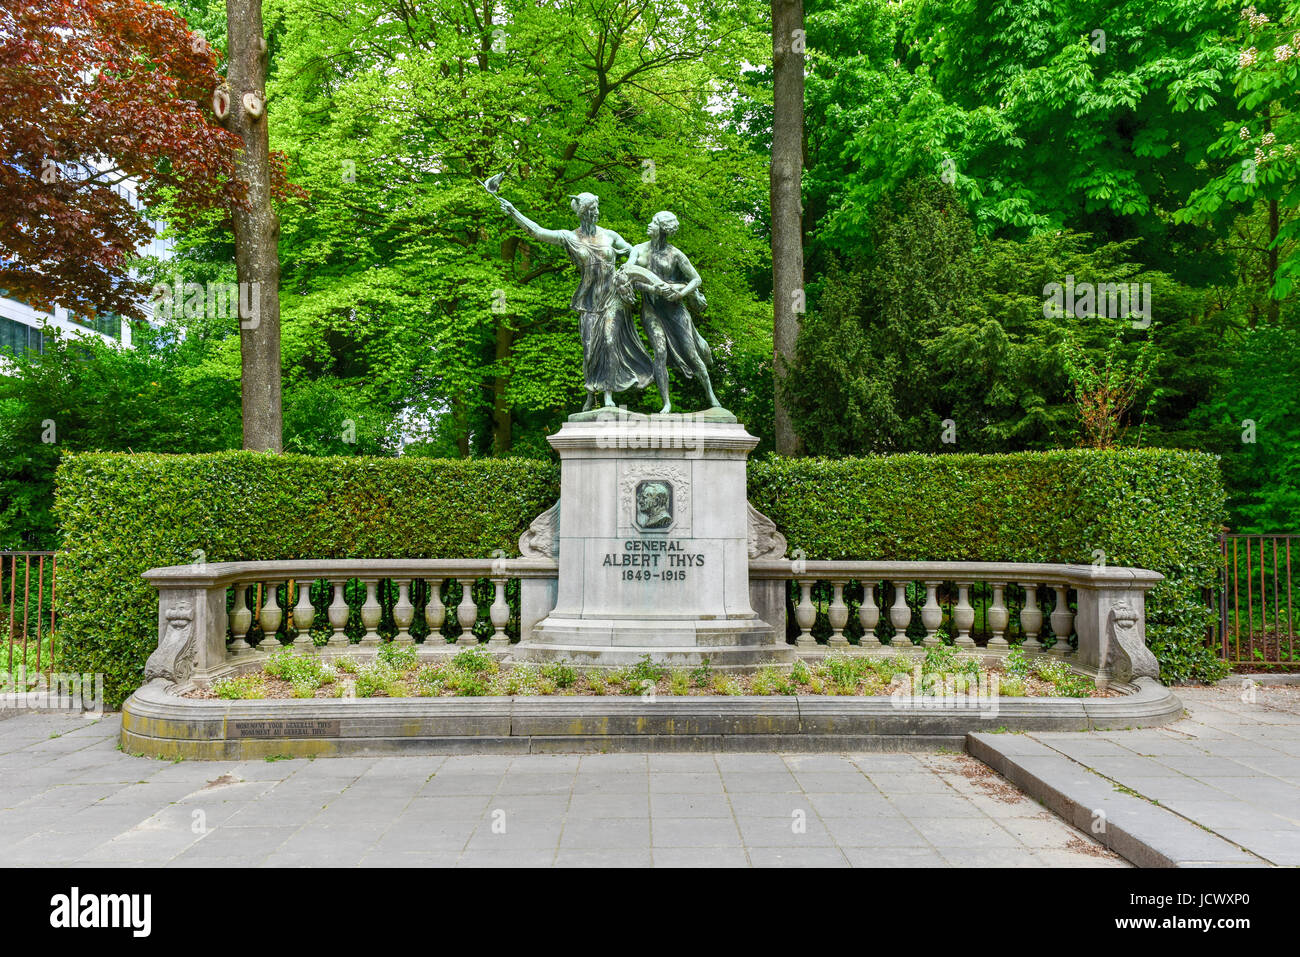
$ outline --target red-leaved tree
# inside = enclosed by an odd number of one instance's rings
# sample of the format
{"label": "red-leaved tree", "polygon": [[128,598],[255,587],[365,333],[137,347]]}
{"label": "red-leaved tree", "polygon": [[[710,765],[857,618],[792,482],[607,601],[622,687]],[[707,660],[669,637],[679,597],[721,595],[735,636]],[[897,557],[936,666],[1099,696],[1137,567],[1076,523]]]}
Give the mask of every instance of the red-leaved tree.
{"label": "red-leaved tree", "polygon": [[230,212],[244,205],[244,188],[235,176],[240,137],[217,124],[211,101],[219,80],[216,53],[175,14],[145,0],[4,0],[0,22],[0,289],[45,311],[55,303],[84,314],[107,310],[140,319],[143,290],[127,274],[126,263],[152,235],[146,218],[113,188],[128,179],[143,187],[146,203],[166,192],[180,224],[199,211],[216,207]]}

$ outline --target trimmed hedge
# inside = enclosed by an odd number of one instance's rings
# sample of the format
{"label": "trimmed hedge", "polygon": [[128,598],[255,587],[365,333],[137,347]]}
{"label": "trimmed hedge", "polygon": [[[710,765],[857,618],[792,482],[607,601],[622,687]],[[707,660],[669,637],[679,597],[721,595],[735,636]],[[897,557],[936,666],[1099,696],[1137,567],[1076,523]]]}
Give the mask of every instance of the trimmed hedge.
{"label": "trimmed hedge", "polygon": [[58,468],[55,511],[63,533],[59,564],[60,646],[63,671],[104,672],[107,706],[116,707],[142,682],[144,663],[156,646],[157,594],[139,575],[151,567],[192,563],[200,549],[208,562],[308,558],[488,558],[497,547],[516,555],[518,538],[530,521],[557,500],[559,466],[537,459],[442,460],[414,458],[314,457],[233,452],[200,455],[69,453]]}
{"label": "trimmed hedge", "polygon": [[1224,515],[1225,496],[1216,458],[1204,453],[1162,449],[1123,449],[1110,451],[1076,450],[988,455],[906,455],[847,459],[768,459],[751,463],[748,475],[749,497],[808,559],[1002,561],[1092,563],[1148,568],[1167,576],[1147,597],[1147,638],[1167,681],[1220,678],[1226,670],[1204,640],[1214,616],[1202,596],[1218,582],[1220,561],[1217,539]]}
{"label": "trimmed hedge", "polygon": [[[156,594],[139,575],[150,567],[191,563],[200,549],[208,561],[314,558],[486,558],[498,547],[514,555],[521,531],[559,496],[558,465],[533,459],[444,460],[310,457],[229,452],[179,456],[70,453],[58,469],[56,507],[63,534],[59,568],[60,644],[63,671],[104,672],[107,703],[114,708],[138,686],[156,641]],[[997,455],[907,455],[854,459],[766,459],[749,466],[749,497],[809,559],[836,559],[1094,562],[1150,568],[1167,576],[1148,596],[1147,637],[1167,680],[1213,679],[1225,670],[1203,639],[1212,617],[1201,596],[1219,580],[1218,534],[1225,500],[1216,460],[1207,454],[1170,450],[1070,451]]]}

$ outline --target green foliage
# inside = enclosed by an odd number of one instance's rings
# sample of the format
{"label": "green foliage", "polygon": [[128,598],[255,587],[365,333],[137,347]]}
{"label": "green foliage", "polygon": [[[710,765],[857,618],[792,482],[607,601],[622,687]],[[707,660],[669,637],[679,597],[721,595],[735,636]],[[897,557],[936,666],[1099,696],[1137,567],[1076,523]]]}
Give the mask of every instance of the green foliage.
{"label": "green foliage", "polygon": [[649,654],[644,654],[628,671],[628,680],[640,690],[643,682],[648,682],[655,684],[668,675],[668,669],[653,662]]}
{"label": "green foliage", "polygon": [[751,684],[752,694],[765,696],[774,694],[793,695],[799,690],[790,675],[773,666],[765,666],[754,675]]}
{"label": "green foliage", "polygon": [[710,664],[709,658],[706,656],[701,658],[701,664],[690,671],[691,679],[697,688],[705,688],[709,686],[712,680],[713,674]]}
{"label": "green foliage", "polygon": [[978,675],[980,668],[980,659],[974,655],[959,653],[955,647],[943,644],[926,650],[922,663],[922,674],[957,674]]}
{"label": "green foliage", "polygon": [[1028,688],[1025,681],[1025,677],[1017,674],[1010,674],[1000,680],[998,684],[998,692],[1001,696],[1010,697],[1026,697]]}
{"label": "green foliage", "polygon": [[378,659],[400,671],[406,671],[416,666],[418,658],[418,651],[414,644],[400,645],[394,642],[383,642],[376,653]]}
{"label": "green foliage", "polygon": [[1218,537],[1225,498],[1216,461],[1209,455],[1180,450],[1108,450],[1077,450],[999,455],[910,455],[836,460],[766,460],[749,465],[749,500],[781,528],[792,548],[802,549],[809,559],[1061,562],[1089,564],[1102,558],[1109,565],[1149,568],[1166,576],[1147,596],[1146,640],[1160,661],[1164,680],[1209,679],[1223,670],[1204,638],[1214,613],[1202,601],[1202,590],[1215,586],[1219,572]]}
{"label": "green foliage", "polygon": [[1232,349],[1236,359],[1224,390],[1204,412],[1204,419],[1222,435],[1224,477],[1230,493],[1230,524],[1234,531],[1259,533],[1285,531],[1295,532],[1300,509],[1300,324],[1290,323],[1278,327],[1259,326],[1243,333]]}
{"label": "green foliage", "polygon": [[566,689],[571,687],[577,682],[578,676],[577,670],[569,664],[561,662],[543,664],[540,670],[542,676],[551,681],[560,689]]}
{"label": "green foliage", "polygon": [[[374,697],[382,692],[389,696],[401,696],[401,689],[397,686],[403,672],[392,665],[376,657],[375,659],[362,665],[356,670],[355,689],[357,697],[362,698]],[[398,695],[390,694],[391,690],[398,690]]]}
{"label": "green foliage", "polygon": [[299,654],[290,649],[283,649],[272,654],[263,665],[263,671],[268,675],[294,684],[296,689],[298,685],[309,686],[313,690],[334,679],[334,668],[315,655],[307,653]]}
{"label": "green foliage", "polygon": [[139,576],[148,568],[193,563],[198,552],[207,562],[307,558],[422,558],[489,557],[494,549],[514,550],[521,531],[558,496],[557,470],[549,463],[519,459],[450,461],[430,459],[313,458],[231,452],[191,456],[72,454],[59,467],[56,507],[64,538],[59,560],[60,642],[67,669],[105,674],[105,698],[115,707],[142,682],[144,662],[157,644],[157,595]]}
{"label": "green foliage", "polygon": [[[799,334],[795,370],[786,387],[799,430],[812,454],[833,456],[894,451],[1004,451],[1072,445],[1088,419],[1076,394],[1080,387],[1135,378],[1130,419],[1142,424],[1131,437],[1154,436],[1181,443],[1206,439],[1205,432],[1185,434],[1188,404],[1204,399],[1223,376],[1223,363],[1195,357],[1216,349],[1225,319],[1205,323],[1202,295],[1130,260],[1133,242],[1089,246],[1091,236],[1065,232],[1019,240],[990,239],[976,245],[973,226],[954,189],[931,177],[907,181],[872,211],[871,253],[842,259],[832,255],[812,291],[812,306]],[[1141,314],[1138,328],[1117,313],[1124,303],[1048,302],[1044,292],[1053,285],[1123,285],[1130,314]],[[1136,283],[1144,309],[1127,294]]]}
{"label": "green foliage", "polygon": [[263,675],[260,672],[219,679],[213,683],[212,690],[219,698],[231,700],[239,700],[262,699],[266,697],[264,679]]}
{"label": "green foliage", "polygon": [[499,666],[491,653],[481,646],[475,645],[458,652],[451,661],[452,667],[461,671],[472,674],[494,674],[498,672]]}
{"label": "green foliage", "polygon": [[1007,674],[1024,679],[1032,673],[1032,665],[1021,647],[1014,647],[1006,655],[1003,662],[1003,667]]}

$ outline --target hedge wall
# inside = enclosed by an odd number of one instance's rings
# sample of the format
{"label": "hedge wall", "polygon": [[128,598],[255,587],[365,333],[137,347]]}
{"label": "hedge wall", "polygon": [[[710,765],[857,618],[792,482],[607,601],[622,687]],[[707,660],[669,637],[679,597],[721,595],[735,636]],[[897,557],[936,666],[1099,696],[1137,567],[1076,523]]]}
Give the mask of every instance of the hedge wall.
{"label": "hedge wall", "polygon": [[[63,535],[59,569],[60,641],[63,670],[104,673],[108,703],[114,707],[140,684],[145,660],[156,643],[156,595],[139,575],[150,567],[189,563],[200,548],[208,561],[314,558],[428,558],[487,557],[498,547],[514,555],[519,533],[558,497],[558,465],[531,459],[465,460],[328,458],[231,452],[180,456],[75,453],[65,456],[57,474],[56,509]],[[1211,619],[1201,594],[1217,582],[1219,563],[1216,541],[1225,503],[1217,463],[1210,455],[1172,450],[1071,451],[998,455],[906,455],[860,459],[769,459],[750,463],[749,498],[810,558],[1093,562],[1103,552],[1106,563],[1151,568],[1167,576],[1148,596],[1148,638],[1167,680],[1216,677],[1224,670],[1203,640]]]}
{"label": "hedge wall", "polygon": [[1167,577],[1147,595],[1147,637],[1166,681],[1219,678],[1225,670],[1204,640],[1214,616],[1203,600],[1203,590],[1217,585],[1220,563],[1217,539],[1224,514],[1225,497],[1216,458],[1204,453],[1162,449],[1076,450],[995,455],[906,455],[850,459],[768,459],[750,464],[749,497],[809,559],[942,560],[1105,563],[1153,569]]}
{"label": "hedge wall", "polygon": [[559,496],[558,465],[527,459],[446,460],[321,457],[225,452],[203,455],[69,453],[57,471],[56,511],[62,530],[59,583],[61,669],[68,671],[104,673],[107,704],[114,708],[141,683],[145,661],[156,645],[156,593],[139,575],[151,567],[191,563],[198,548],[209,562],[306,558],[488,558],[496,547],[516,555],[518,535]]}

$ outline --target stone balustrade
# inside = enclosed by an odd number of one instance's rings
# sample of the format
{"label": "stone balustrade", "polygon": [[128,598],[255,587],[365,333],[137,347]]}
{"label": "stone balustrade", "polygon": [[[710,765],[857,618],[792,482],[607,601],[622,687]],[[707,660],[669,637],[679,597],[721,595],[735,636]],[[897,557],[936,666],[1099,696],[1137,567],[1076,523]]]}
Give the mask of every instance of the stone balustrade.
{"label": "stone balustrade", "polygon": [[[146,679],[159,677],[174,681],[207,679],[286,646],[329,654],[377,649],[383,627],[395,643],[415,645],[411,630],[418,612],[427,635],[439,638],[420,646],[431,652],[479,644],[474,628],[485,617],[492,630],[485,641],[489,648],[507,648],[511,611],[506,592],[508,583],[517,580],[530,608],[555,589],[556,565],[552,560],[531,558],[464,560],[322,560],[210,563],[152,569],[143,575],[159,592],[159,647],[146,664]],[[454,621],[461,629],[451,645],[441,638],[440,629]],[[350,621],[361,640],[355,645],[348,635]],[[525,611],[519,627],[531,627]],[[323,646],[312,638],[325,631]]]}
{"label": "stone balustrade", "polygon": [[[1148,570],[1103,566],[1023,563],[798,561],[781,558],[750,560],[751,603],[759,618],[782,635],[792,635],[798,655],[837,651],[868,654],[918,653],[941,644],[996,657],[1018,646],[1030,654],[1055,655],[1102,681],[1159,675],[1155,660],[1145,645],[1145,593],[1163,577]],[[214,563],[153,569],[143,575],[159,592],[159,646],[146,665],[146,679],[207,680],[287,646],[328,655],[377,649],[383,632],[395,643],[415,645],[412,629],[418,618],[427,637],[420,650],[430,655],[480,643],[476,626],[492,650],[510,648],[511,603],[507,600],[508,583],[518,582],[518,621],[513,637],[526,639],[555,606],[558,571],[553,558],[531,557],[516,559],[444,560],[322,560]],[[449,644],[442,628],[454,622],[460,631]]]}
{"label": "stone balustrade", "polygon": [[[1154,658],[1145,647],[1145,593],[1164,577],[1149,570],[1119,567],[1031,563],[796,561],[777,559],[750,562],[752,604],[764,619],[798,633],[795,642],[802,655],[839,650],[857,653],[899,654],[949,644],[966,651],[1001,656],[1017,645],[1026,653],[1056,655],[1105,682],[1113,674],[1122,680],[1140,674],[1159,677]],[[786,591],[793,591],[793,627],[787,626]],[[813,637],[822,618],[825,644]]]}

